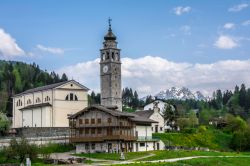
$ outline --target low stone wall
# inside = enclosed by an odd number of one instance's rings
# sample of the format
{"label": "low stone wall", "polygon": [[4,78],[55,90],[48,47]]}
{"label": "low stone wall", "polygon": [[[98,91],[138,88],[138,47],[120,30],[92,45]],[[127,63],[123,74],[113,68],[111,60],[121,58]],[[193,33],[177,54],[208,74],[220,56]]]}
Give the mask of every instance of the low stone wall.
{"label": "low stone wall", "polygon": [[[38,145],[42,145],[50,143],[65,143],[63,144],[69,143],[69,137],[67,136],[57,136],[55,137],[38,137],[26,138],[29,142],[29,143]],[[4,148],[5,147],[9,146],[9,144],[12,138],[0,138],[0,149]],[[15,137],[18,141],[21,140],[21,137]]]}
{"label": "low stone wall", "polygon": [[69,136],[69,128],[67,127],[31,127],[27,128],[17,128],[15,129],[17,133],[16,134],[17,137],[24,137],[28,138],[37,137],[50,137],[65,136]]}

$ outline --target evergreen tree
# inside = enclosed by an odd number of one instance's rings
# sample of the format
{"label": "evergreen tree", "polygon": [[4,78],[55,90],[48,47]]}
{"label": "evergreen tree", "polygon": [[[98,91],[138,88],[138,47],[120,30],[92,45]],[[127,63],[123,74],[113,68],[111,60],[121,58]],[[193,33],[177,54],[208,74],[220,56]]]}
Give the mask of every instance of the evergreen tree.
{"label": "evergreen tree", "polygon": [[244,83],[243,85],[242,83],[241,88],[239,92],[239,105],[244,108],[246,104],[246,89]]}

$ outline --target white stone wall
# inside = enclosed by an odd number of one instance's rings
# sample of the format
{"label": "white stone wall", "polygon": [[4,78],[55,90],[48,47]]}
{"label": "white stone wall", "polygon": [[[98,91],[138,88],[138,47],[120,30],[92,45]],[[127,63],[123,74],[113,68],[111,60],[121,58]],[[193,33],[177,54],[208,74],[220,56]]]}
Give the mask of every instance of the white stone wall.
{"label": "white stone wall", "polygon": [[151,129],[153,133],[164,133],[164,126],[165,122],[164,124],[164,119],[162,115],[160,114],[159,109],[160,108],[154,108],[154,112],[150,117],[149,119],[153,120],[159,123],[152,123],[152,129]]}
{"label": "white stone wall", "polygon": [[138,137],[152,137],[152,131],[151,126],[136,125],[136,127],[135,131],[138,135]]}
{"label": "white stone wall", "polygon": [[[110,142],[105,142],[95,143],[97,142],[82,143],[76,144],[76,152],[77,154],[82,153],[87,153],[104,152],[108,152],[108,144],[112,144],[111,145],[110,153],[118,153],[119,148],[120,150],[120,145],[118,141],[108,141]],[[87,143],[89,148],[86,149],[86,145]],[[92,144],[96,145],[93,147],[95,147],[93,150],[92,145]]]}

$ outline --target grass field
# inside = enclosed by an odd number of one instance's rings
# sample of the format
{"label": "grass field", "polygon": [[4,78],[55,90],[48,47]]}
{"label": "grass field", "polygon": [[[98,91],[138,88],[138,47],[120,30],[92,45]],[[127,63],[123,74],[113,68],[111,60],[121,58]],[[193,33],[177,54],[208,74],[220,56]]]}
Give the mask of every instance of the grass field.
{"label": "grass field", "polygon": [[[129,164],[125,164],[128,166],[249,166],[250,164],[250,157],[248,158],[244,157],[230,158],[219,158],[216,157],[212,158],[200,158],[196,159],[186,160],[175,162],[168,162],[150,163],[145,163]],[[116,165],[119,166],[125,166],[123,165]]]}
{"label": "grass field", "polygon": [[220,150],[225,151],[230,151],[230,145],[229,147],[232,137],[232,135],[223,132],[219,130],[212,129],[208,129],[207,131],[200,133],[199,132],[195,133],[155,133],[154,136],[156,136],[160,138],[166,145],[180,146],[193,147],[206,147],[210,149]]}

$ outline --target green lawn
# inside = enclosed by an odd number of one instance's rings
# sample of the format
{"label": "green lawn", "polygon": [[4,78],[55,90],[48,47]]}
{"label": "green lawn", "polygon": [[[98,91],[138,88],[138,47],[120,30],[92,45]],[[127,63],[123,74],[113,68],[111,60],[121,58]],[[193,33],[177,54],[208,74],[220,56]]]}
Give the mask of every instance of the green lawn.
{"label": "green lawn", "polygon": [[232,138],[232,135],[223,132],[219,130],[213,129],[208,129],[207,131],[200,133],[199,132],[195,133],[155,133],[154,136],[156,136],[160,138],[166,145],[180,146],[193,147],[206,147],[210,149],[220,150],[225,151],[229,151],[231,150],[229,146],[230,143]]}
{"label": "green lawn", "polygon": [[[112,160],[119,160],[120,158],[120,154],[116,153],[95,153],[89,154],[85,153],[87,154],[75,154],[76,156],[83,157],[88,157],[97,159]],[[124,154],[126,155],[125,156],[126,160],[127,160],[133,159],[145,156],[150,154],[152,152],[129,152]]]}
{"label": "green lawn", "polygon": [[[200,158],[196,159],[186,160],[175,162],[169,162],[151,163],[144,163],[130,164],[126,164],[126,166],[246,166],[250,165],[250,157],[248,158],[244,157],[232,158],[219,158],[216,157],[212,158]],[[119,166],[124,166],[125,165],[121,165]],[[118,166],[120,165],[116,165]]]}

